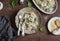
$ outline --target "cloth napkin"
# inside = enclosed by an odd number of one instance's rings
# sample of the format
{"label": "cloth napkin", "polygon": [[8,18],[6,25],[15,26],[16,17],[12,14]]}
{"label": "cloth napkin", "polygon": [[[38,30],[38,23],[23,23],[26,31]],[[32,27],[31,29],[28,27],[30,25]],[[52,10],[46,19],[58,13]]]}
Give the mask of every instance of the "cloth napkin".
{"label": "cloth napkin", "polygon": [[16,36],[17,31],[14,31],[16,30],[12,28],[9,18],[6,16],[0,16],[0,41],[13,41],[14,35],[15,34]]}

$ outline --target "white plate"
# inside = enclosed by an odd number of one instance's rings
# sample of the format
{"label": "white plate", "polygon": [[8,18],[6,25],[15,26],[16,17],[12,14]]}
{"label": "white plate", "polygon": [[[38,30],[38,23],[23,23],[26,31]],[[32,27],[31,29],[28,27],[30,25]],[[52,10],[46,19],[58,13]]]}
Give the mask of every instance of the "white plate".
{"label": "white plate", "polygon": [[57,0],[55,0],[56,4],[55,3],[56,7],[55,5],[55,10],[51,12],[46,12],[39,7],[36,3],[35,0],[32,0],[36,7],[41,11],[46,14],[51,14],[55,13],[58,7],[58,5]]}
{"label": "white plate", "polygon": [[[52,34],[51,30],[50,26],[51,28],[51,22],[56,20],[60,20],[60,17],[54,17],[50,19],[48,23],[48,29]],[[56,30],[52,33],[55,35],[60,35],[60,29]]]}
{"label": "white plate", "polygon": [[[15,23],[18,29],[19,21],[18,16],[22,14],[23,11],[23,13],[28,12],[33,12],[31,11],[35,12],[39,19],[40,19],[40,13],[35,9],[33,7],[31,8],[28,7],[24,8],[20,10],[19,11],[16,16],[15,19]],[[35,32],[30,31],[32,32],[26,31],[25,32],[26,34],[30,34],[35,33]],[[37,22],[39,23],[40,20]],[[38,24],[37,26],[39,26]],[[22,30],[21,29],[21,31],[22,31]]]}

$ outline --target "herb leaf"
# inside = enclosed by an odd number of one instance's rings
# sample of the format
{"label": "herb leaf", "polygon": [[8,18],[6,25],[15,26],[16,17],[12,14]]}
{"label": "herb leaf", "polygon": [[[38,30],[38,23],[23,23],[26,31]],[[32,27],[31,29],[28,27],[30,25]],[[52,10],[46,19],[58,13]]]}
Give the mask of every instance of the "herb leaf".
{"label": "herb leaf", "polygon": [[44,32],[44,28],[42,27],[39,28],[40,32]]}
{"label": "herb leaf", "polygon": [[18,1],[19,0],[12,0],[11,4],[13,8],[14,7],[17,5]]}
{"label": "herb leaf", "polygon": [[28,7],[32,7],[32,3],[30,2],[28,2]]}

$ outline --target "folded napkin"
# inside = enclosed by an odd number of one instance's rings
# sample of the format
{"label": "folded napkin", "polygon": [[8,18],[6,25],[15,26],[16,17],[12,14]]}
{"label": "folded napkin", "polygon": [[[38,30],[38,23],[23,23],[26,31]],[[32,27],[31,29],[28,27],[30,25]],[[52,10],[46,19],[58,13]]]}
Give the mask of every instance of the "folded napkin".
{"label": "folded napkin", "polygon": [[[12,28],[9,18],[6,16],[0,16],[0,41],[13,41],[14,34],[16,34],[17,32]],[[15,32],[16,33],[14,33],[14,32]]]}

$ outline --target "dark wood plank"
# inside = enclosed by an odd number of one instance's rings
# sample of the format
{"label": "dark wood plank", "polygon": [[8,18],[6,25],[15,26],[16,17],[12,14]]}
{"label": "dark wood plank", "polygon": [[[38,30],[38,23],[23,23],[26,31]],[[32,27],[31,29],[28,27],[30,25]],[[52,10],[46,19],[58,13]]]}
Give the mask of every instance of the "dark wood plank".
{"label": "dark wood plank", "polygon": [[[58,6],[59,4],[58,9],[59,10],[55,11],[57,12],[52,15],[47,15],[43,13],[36,8],[34,4],[33,3],[33,7],[37,9],[41,14],[42,17],[41,21],[42,19],[41,24],[41,26],[44,26],[45,30],[43,33],[38,31],[36,34],[28,35],[24,36],[26,37],[19,36],[18,38],[16,35],[14,41],[60,41],[60,36],[57,36],[53,35],[50,33],[49,32],[47,29],[47,23],[49,19],[56,16],[60,16],[60,0],[56,0],[58,1]],[[27,7],[27,1],[29,0],[24,0],[26,1],[25,4],[21,5],[18,4],[16,7],[12,8],[10,4],[11,2],[11,0],[0,0],[2,3],[3,1],[4,7],[0,12],[0,16],[4,16],[5,15],[9,16],[11,23],[13,28],[17,29],[15,25],[15,21],[14,23],[15,19],[15,17],[18,11],[23,8],[26,7]],[[33,2],[31,0],[29,1]],[[46,18],[47,16],[47,20]]]}

